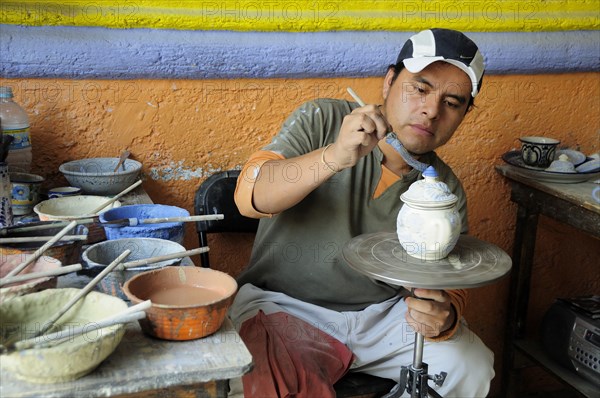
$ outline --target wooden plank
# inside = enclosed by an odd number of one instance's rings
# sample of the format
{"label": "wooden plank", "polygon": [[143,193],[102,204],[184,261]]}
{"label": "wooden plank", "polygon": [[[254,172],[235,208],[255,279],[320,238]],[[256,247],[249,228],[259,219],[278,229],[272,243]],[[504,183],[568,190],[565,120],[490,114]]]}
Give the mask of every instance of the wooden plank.
{"label": "wooden plank", "polygon": [[119,201],[124,205],[148,204],[154,203],[150,197],[144,189],[143,184],[132,191],[122,197]]}
{"label": "wooden plank", "polygon": [[592,191],[600,185],[591,181],[587,181],[573,184],[569,183],[552,183],[540,181],[525,177],[516,171],[514,166],[506,165],[496,166],[496,170],[502,175],[512,180],[567,201],[595,213],[600,214],[600,203],[595,202],[592,197]]}

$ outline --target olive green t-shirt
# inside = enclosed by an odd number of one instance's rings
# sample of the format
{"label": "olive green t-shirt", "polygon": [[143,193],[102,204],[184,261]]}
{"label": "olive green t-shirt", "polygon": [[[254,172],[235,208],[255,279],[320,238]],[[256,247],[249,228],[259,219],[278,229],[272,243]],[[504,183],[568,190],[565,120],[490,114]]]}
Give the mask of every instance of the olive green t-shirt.
{"label": "olive green t-shirt", "polygon": [[[249,283],[266,290],[281,292],[300,300],[338,311],[361,310],[371,304],[383,301],[395,295],[398,288],[372,279],[352,269],[345,261],[342,255],[343,246],[355,236],[377,232],[395,232],[397,215],[402,205],[400,196],[413,182],[423,177],[419,171],[413,170],[374,199],[374,193],[382,174],[382,152],[376,147],[371,153],[359,160],[354,167],[340,171],[312,192],[298,204],[279,214],[260,220],[249,266],[238,277],[239,286]],[[335,141],[344,117],[359,105],[342,100],[320,99],[303,104],[287,119],[279,133],[263,150],[273,151],[288,159],[313,151]],[[457,205],[463,221],[463,232],[467,230],[466,207],[466,196],[460,183],[450,168],[432,152],[424,156],[422,160],[434,167],[440,177],[459,198]],[[293,181],[301,170],[292,165],[284,169],[285,176]],[[315,164],[313,173],[324,172],[323,164]]]}

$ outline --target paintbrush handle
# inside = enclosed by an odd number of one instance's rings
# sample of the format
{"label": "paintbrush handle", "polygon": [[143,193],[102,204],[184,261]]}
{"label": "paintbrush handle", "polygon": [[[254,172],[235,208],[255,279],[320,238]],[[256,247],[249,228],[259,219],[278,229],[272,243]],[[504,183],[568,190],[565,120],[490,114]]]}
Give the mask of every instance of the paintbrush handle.
{"label": "paintbrush handle", "polygon": [[141,219],[135,218],[119,219],[101,222],[103,227],[120,227],[127,226],[134,227],[143,224],[175,223],[176,222],[192,222],[205,221],[220,220],[224,219],[224,214],[212,214],[210,215],[203,215],[180,217],[173,217],[155,218]]}
{"label": "paintbrush handle", "polygon": [[[69,225],[69,221],[52,221],[48,222],[33,223],[36,225],[31,225],[13,226],[0,229],[0,236],[6,236],[12,233],[20,233],[27,232],[44,230],[56,228],[61,228]],[[90,224],[97,222],[97,218],[87,218],[85,219],[81,219],[75,220],[77,223],[77,225],[81,225]]]}
{"label": "paintbrush handle", "polygon": [[64,330],[35,338],[19,341],[13,344],[14,350],[18,351],[31,348],[43,348],[59,344],[65,341],[90,332],[112,326],[118,324],[133,322],[145,318],[146,314],[143,310],[131,313],[122,313],[112,318],[97,322],[93,322],[87,325],[69,330]]}
{"label": "paintbrush handle", "polygon": [[35,337],[43,334],[53,327],[56,321],[63,315],[78,301],[93,289],[95,285],[122,262],[131,252],[131,251],[127,249],[104,269],[75,296],[64,305],[54,316],[49,319],[36,335]]}
{"label": "paintbrush handle", "polygon": [[[13,243],[18,243],[41,242],[45,242],[53,238],[50,236],[37,236],[33,237],[22,237],[4,238],[0,238],[0,245],[4,244]],[[87,235],[65,235],[58,240],[61,241],[83,241],[87,240]]]}
{"label": "paintbrush handle", "polygon": [[365,103],[352,88],[348,87],[347,86],[347,91],[360,106],[363,107],[366,105]]}
{"label": "paintbrush handle", "polygon": [[81,270],[82,266],[80,263],[66,266],[55,269],[32,273],[18,275],[13,277],[0,279],[0,287],[11,284],[30,280],[45,277],[62,275],[65,274]]}
{"label": "paintbrush handle", "polygon": [[10,277],[15,275],[22,271],[26,267],[30,264],[37,260],[44,252],[65,235],[76,225],[76,221],[72,221],[60,231],[51,239],[37,250],[24,262],[19,265],[6,275],[5,277]]}
{"label": "paintbrush handle", "polygon": [[141,224],[154,224],[158,223],[181,222],[194,222],[203,221],[224,220],[224,214],[212,214],[210,215],[202,215],[182,217],[173,217],[157,218],[139,219],[135,219]]}
{"label": "paintbrush handle", "polygon": [[[186,257],[199,254],[204,253],[209,251],[209,247],[202,247],[186,251],[174,253],[166,255],[159,256],[127,262],[122,264],[123,268],[131,268],[135,267],[142,266],[163,261]],[[123,269],[120,266],[119,269]]]}
{"label": "paintbrush handle", "polygon": [[141,184],[143,183],[140,179],[133,184],[121,192],[110,199],[100,206],[93,210],[90,214],[96,214],[119,199],[120,198],[134,189]]}

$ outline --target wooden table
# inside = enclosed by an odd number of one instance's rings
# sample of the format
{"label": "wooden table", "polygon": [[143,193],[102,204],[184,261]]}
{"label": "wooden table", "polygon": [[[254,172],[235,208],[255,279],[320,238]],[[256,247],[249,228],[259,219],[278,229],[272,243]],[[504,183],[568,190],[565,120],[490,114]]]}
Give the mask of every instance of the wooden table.
{"label": "wooden table", "polygon": [[68,398],[120,396],[136,394],[140,397],[163,396],[173,396],[186,391],[193,392],[193,397],[226,397],[228,388],[227,379],[239,377],[250,370],[253,359],[230,322],[227,318],[220,330],[214,334],[202,339],[178,342],[173,342],[156,339],[145,335],[137,323],[128,324],[125,336],[115,351],[93,372],[73,382],[50,384],[36,384],[18,380],[8,372],[4,371],[0,362],[1,381],[0,386],[0,397],[63,397]]}
{"label": "wooden table", "polygon": [[526,177],[509,165],[496,166],[497,171],[509,180],[511,187],[511,200],[518,204],[513,253],[513,263],[507,312],[507,325],[505,337],[503,359],[503,397],[518,397],[517,388],[518,371],[514,367],[516,349],[522,352],[584,396],[589,397],[597,397],[597,388],[589,382],[547,358],[539,342],[523,340],[524,336],[533,261],[536,239],[538,216],[541,214],[579,229],[593,236],[600,237],[600,206],[592,197],[592,191],[599,185],[591,181],[573,184],[541,182]]}
{"label": "wooden table", "polygon": [[[175,342],[156,339],[144,334],[137,323],[128,324],[125,336],[115,351],[91,373],[75,381],[55,384],[36,384],[18,380],[9,372],[3,369],[0,360],[0,398],[25,397],[59,397],[72,398],[122,396],[133,397],[168,397],[175,396],[212,397],[227,397],[228,379],[242,376],[252,368],[252,357],[228,318],[221,327],[215,334],[199,340]],[[122,205],[154,203],[141,186],[121,199]],[[58,278],[58,287],[83,287],[91,278],[70,274]],[[191,260],[187,259],[188,265],[192,265]]]}

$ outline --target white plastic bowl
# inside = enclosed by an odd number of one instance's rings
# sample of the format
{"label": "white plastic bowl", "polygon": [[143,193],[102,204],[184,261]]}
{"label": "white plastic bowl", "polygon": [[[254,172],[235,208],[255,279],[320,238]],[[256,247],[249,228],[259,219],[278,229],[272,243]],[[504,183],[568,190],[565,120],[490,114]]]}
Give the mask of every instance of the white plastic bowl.
{"label": "white plastic bowl", "polygon": [[56,220],[73,220],[93,217],[110,209],[121,206],[120,202],[116,201],[106,207],[98,213],[91,213],[102,204],[109,200],[110,197],[87,195],[80,195],[78,196],[55,198],[40,202],[34,208],[34,212],[37,213],[41,221]]}
{"label": "white plastic bowl", "polygon": [[123,164],[125,166],[120,166],[116,172],[114,171],[120,159],[119,158],[92,158],[76,160],[64,163],[58,168],[68,181],[70,185],[81,188],[84,193],[100,195],[114,195],[119,193],[134,183],[138,177],[142,167],[140,162],[130,159],[126,159]]}

